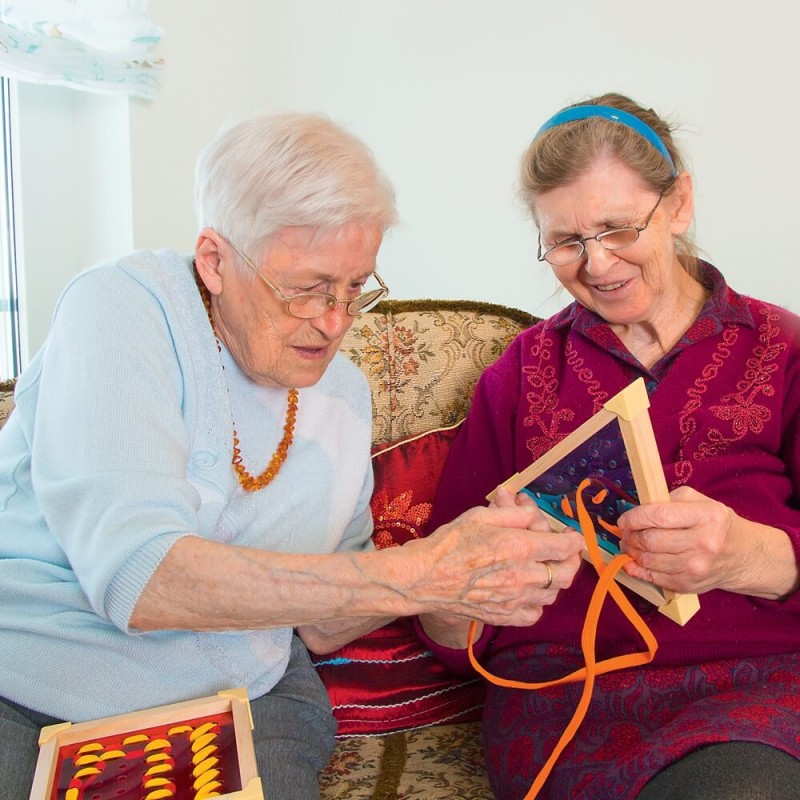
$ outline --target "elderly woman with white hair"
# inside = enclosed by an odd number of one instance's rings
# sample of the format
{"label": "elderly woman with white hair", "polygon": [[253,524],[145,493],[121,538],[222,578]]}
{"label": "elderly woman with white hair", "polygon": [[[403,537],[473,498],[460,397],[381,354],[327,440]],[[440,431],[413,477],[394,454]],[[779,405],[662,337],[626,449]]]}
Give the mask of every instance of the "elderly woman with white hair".
{"label": "elderly woman with white hair", "polygon": [[317,773],[331,752],[335,729],[328,700],[305,649],[327,652],[399,615],[434,613],[504,624],[529,625],[555,596],[542,561],[579,559],[580,536],[529,536],[534,516],[528,508],[474,508],[422,541],[380,552],[371,547],[370,399],[365,377],[337,348],[354,318],[388,295],[375,263],[384,233],[396,220],[393,190],[362,143],[322,115],[285,114],[246,121],[221,133],[198,159],[196,201],[200,231],[192,257],[171,251],[139,252],[88,270],[72,280],[57,305],[50,337],[17,383],[15,410],[0,434],[0,783],[5,800],[28,798],[40,727],[61,720],[80,721],[203,696],[234,686],[246,686],[251,702],[257,760],[266,796],[286,800],[318,796]]}

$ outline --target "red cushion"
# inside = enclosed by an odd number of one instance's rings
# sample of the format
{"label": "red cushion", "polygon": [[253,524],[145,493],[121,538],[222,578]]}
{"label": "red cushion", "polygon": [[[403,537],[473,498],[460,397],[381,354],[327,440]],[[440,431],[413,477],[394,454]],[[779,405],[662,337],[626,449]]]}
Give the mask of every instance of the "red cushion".
{"label": "red cushion", "polygon": [[[484,696],[482,679],[454,675],[420,644],[410,618],[402,618],[327,655],[313,657],[319,673],[327,688],[339,727],[338,736],[382,734],[445,722],[459,722],[479,719]],[[457,432],[457,427],[433,431],[386,447],[373,455],[375,489],[371,503],[375,526],[373,539],[377,548],[400,546],[411,539],[426,537],[434,496],[449,448]]]}

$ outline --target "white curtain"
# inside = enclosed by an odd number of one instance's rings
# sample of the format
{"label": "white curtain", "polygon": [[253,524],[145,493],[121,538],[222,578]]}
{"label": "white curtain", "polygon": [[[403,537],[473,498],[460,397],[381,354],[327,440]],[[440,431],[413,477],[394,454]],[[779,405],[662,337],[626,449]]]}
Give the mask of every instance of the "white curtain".
{"label": "white curtain", "polygon": [[162,79],[163,61],[151,51],[164,33],[145,14],[148,0],[11,0],[0,0],[0,75],[27,81],[60,85],[84,90],[127,94],[150,99],[155,95]]}

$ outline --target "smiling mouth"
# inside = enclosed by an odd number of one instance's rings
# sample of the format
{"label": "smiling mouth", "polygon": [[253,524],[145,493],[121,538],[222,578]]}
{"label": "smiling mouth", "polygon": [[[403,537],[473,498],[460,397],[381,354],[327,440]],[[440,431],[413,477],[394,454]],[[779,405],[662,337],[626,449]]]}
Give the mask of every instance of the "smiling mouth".
{"label": "smiling mouth", "polygon": [[594,289],[600,292],[611,292],[616,290],[627,284],[628,281],[619,281],[619,282],[593,286]]}

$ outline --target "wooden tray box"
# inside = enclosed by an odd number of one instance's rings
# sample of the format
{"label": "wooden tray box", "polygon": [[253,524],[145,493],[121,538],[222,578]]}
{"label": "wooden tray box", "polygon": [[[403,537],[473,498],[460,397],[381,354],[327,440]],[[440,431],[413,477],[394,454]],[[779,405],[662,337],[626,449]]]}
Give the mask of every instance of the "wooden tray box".
{"label": "wooden tray box", "polygon": [[264,800],[256,765],[252,736],[253,725],[246,690],[232,689],[214,696],[76,724],[65,722],[42,728],[39,740],[40,750],[29,800],[206,800],[210,798],[229,800]]}

